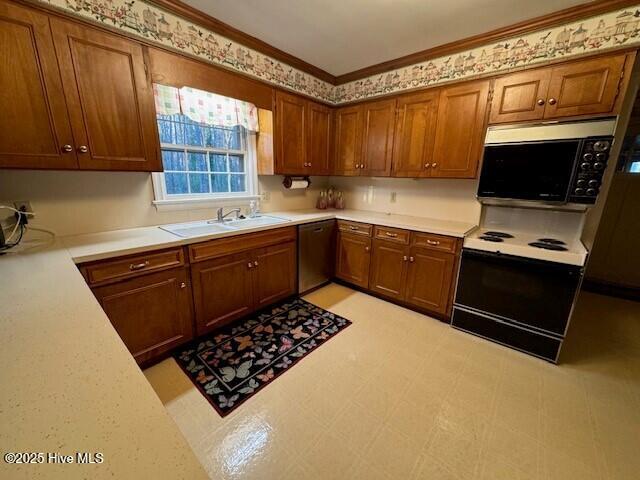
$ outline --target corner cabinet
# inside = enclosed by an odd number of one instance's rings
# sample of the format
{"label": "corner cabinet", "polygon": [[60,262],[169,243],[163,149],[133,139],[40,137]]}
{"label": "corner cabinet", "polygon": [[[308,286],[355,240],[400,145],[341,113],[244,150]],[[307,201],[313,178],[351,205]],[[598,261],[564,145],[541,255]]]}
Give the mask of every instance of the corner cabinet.
{"label": "corner cabinet", "polygon": [[12,168],[110,170],[161,171],[153,95],[150,79],[147,77],[143,46],[118,36],[45,14],[33,9],[2,0],[0,6],[0,53],[10,63],[0,71],[0,95],[4,95],[3,114],[0,120],[0,167]]}

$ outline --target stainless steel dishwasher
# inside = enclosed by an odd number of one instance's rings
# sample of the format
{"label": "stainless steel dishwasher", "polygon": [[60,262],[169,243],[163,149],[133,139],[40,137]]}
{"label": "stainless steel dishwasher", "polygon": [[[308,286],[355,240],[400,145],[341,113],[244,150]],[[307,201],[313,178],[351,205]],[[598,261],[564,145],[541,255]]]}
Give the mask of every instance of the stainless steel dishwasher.
{"label": "stainless steel dishwasher", "polygon": [[298,292],[301,294],[329,282],[333,276],[333,272],[335,260],[334,255],[335,233],[335,219],[303,225],[298,226]]}

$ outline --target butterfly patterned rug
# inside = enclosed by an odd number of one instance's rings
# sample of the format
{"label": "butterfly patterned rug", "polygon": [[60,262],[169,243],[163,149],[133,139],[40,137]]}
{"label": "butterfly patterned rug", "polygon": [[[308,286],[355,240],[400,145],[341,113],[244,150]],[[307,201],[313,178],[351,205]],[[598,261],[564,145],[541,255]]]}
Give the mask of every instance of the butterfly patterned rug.
{"label": "butterfly patterned rug", "polygon": [[311,352],[352,323],[348,320],[298,298],[278,305],[268,310],[224,327],[193,343],[174,356],[177,362],[220,415],[224,417]]}

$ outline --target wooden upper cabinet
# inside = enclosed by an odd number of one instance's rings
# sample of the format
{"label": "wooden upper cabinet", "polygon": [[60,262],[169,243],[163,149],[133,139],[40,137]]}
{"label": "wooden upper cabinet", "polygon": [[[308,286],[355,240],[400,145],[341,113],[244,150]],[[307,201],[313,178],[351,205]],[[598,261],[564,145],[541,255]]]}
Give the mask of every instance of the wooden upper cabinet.
{"label": "wooden upper cabinet", "polygon": [[[624,73],[627,54],[616,55],[560,65],[553,67],[548,92],[544,118],[552,118],[609,113],[615,112],[619,89]],[[627,72],[631,70],[630,64]],[[620,97],[624,96],[623,90]]]}
{"label": "wooden upper cabinet", "polygon": [[494,94],[492,99],[489,123],[499,123],[508,122],[512,123],[539,119],[543,118],[545,108],[547,91],[551,77],[551,68],[525,71],[498,78],[494,84]]}
{"label": "wooden upper cabinet", "polygon": [[308,149],[307,158],[307,169],[310,174],[319,175],[328,175],[331,171],[331,160],[332,152],[331,145],[332,123],[332,113],[331,108],[318,103],[309,101],[307,111],[307,145]]}
{"label": "wooden upper cabinet", "polygon": [[410,95],[399,98],[397,108],[398,112],[397,116],[394,142],[393,161],[393,176],[404,177],[420,177],[427,176],[431,166],[435,138],[439,91],[430,91],[429,92]]}
{"label": "wooden upper cabinet", "polygon": [[363,105],[363,136],[361,170],[363,175],[376,176],[389,176],[391,171],[395,123],[396,103],[396,99],[367,103]]}
{"label": "wooden upper cabinet", "polygon": [[363,110],[361,105],[339,108],[335,112],[335,138],[334,173],[338,175],[359,175],[361,171],[362,125]]}
{"label": "wooden upper cabinet", "polygon": [[301,97],[276,90],[275,98],[276,106],[275,136],[276,148],[276,173],[285,174],[306,174],[307,152],[306,141],[307,101]]}
{"label": "wooden upper cabinet", "polygon": [[51,25],[67,101],[79,164],[81,169],[156,171],[162,170],[159,154],[159,147],[153,94],[151,82],[147,75],[143,48],[140,44],[97,30],[51,17]]}
{"label": "wooden upper cabinet", "polygon": [[434,177],[461,178],[475,178],[481,154],[486,127],[486,117],[490,80],[484,80],[441,89],[439,100],[433,158],[430,175]]}
{"label": "wooden upper cabinet", "polygon": [[71,128],[47,15],[11,2],[1,1],[0,6],[0,56],[2,60],[0,71],[0,103],[2,110],[0,117],[0,167],[23,168],[52,168],[61,169],[78,168]]}

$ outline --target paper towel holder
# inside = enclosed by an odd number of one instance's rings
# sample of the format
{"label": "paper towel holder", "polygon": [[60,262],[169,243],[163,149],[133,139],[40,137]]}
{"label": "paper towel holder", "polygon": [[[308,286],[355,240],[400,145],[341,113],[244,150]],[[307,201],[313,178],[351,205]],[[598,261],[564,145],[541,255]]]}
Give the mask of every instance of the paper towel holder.
{"label": "paper towel holder", "polygon": [[309,177],[310,176],[285,176],[282,183],[283,185],[286,189],[290,189],[294,183],[295,182],[303,181],[307,184],[305,188],[307,188],[311,185],[311,181]]}

